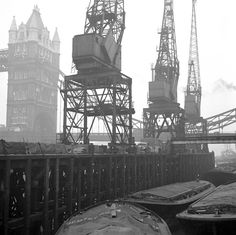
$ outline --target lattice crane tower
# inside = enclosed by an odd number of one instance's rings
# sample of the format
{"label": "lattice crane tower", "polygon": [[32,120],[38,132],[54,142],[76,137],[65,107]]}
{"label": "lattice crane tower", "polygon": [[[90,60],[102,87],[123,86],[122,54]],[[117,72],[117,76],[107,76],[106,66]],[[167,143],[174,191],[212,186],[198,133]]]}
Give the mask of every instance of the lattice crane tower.
{"label": "lattice crane tower", "polygon": [[192,17],[191,26],[190,47],[189,51],[188,72],[188,77],[186,93],[185,98],[185,109],[186,117],[191,120],[195,119],[199,119],[201,115],[201,88],[200,71],[199,62],[198,43],[197,32],[196,15],[195,8],[196,0],[192,0]]}
{"label": "lattice crane tower", "polygon": [[[199,62],[198,45],[197,30],[196,17],[196,13],[195,8],[196,0],[192,0],[192,12],[191,27],[190,44],[189,53],[188,70],[188,74],[187,87],[185,95],[185,115],[186,119],[185,132],[186,136],[192,136],[201,134],[207,135],[207,120],[201,117],[201,92],[200,69]],[[208,144],[187,144],[187,148],[191,149],[197,152],[201,151],[208,152]]]}
{"label": "lattice crane tower", "polygon": [[[131,78],[121,73],[121,46],[122,38],[125,27],[125,21],[124,0],[95,0],[90,2],[86,15],[84,34],[74,36],[73,41],[73,50],[72,55],[77,74],[65,77],[65,89],[61,91],[64,97],[64,111],[63,142],[78,142],[82,141],[86,144],[89,143],[89,136],[93,126],[95,119],[102,119],[111,141],[111,145],[124,144],[130,145],[132,141],[132,115],[135,111],[132,107]],[[76,137],[75,133],[78,133]]]}
{"label": "lattice crane tower", "polygon": [[200,71],[199,59],[198,46],[197,27],[196,18],[196,13],[195,8],[196,0],[192,0],[192,12],[191,27],[190,44],[189,53],[188,70],[188,74],[187,87],[185,95],[185,110],[186,122],[185,131],[186,135],[192,135],[207,134],[208,130],[207,129],[207,121],[201,117],[201,96],[202,90],[201,86]]}
{"label": "lattice crane tower", "polygon": [[[179,62],[177,56],[177,52],[176,41],[174,20],[173,9],[173,1],[169,0],[166,0],[165,3],[161,33],[160,31],[160,41],[158,53],[158,58],[156,62],[155,69],[155,75],[154,80],[158,86],[157,88],[158,92],[151,92],[150,97],[150,101],[161,100],[165,100],[170,101],[177,102],[177,87],[179,76]],[[161,89],[163,92],[162,94]]]}
{"label": "lattice crane tower", "polygon": [[167,139],[184,135],[184,119],[183,121],[184,111],[179,106],[177,102],[177,88],[179,76],[179,62],[177,57],[177,53],[175,29],[174,19],[173,0],[164,0],[164,11],[160,36],[160,41],[158,53],[158,56],[155,67],[153,69],[153,75],[152,80],[149,84],[149,107],[143,109],[144,121],[144,138]]}

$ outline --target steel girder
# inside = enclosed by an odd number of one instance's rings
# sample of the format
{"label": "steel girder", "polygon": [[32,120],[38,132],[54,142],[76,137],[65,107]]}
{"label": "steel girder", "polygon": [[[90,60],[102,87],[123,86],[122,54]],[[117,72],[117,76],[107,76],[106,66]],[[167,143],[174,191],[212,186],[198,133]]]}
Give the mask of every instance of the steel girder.
{"label": "steel girder", "polygon": [[206,119],[207,123],[207,128],[208,132],[211,132],[217,130],[220,132],[223,128],[236,122],[236,109],[232,109],[227,111],[213,116]]}
{"label": "steel girder", "polygon": [[236,123],[236,109],[232,109],[224,112],[205,119],[201,118],[197,121],[193,123],[189,122],[186,122],[185,130],[187,135],[204,134],[211,133],[214,131],[216,131],[221,132],[224,127],[231,125],[235,123]]}
{"label": "steel girder", "polygon": [[[198,121],[187,121],[185,124],[185,136],[188,138],[199,136],[200,137],[207,136],[208,131],[207,128],[207,123],[206,119],[200,118],[199,117]],[[209,152],[208,145],[207,143],[186,143],[186,148],[194,152]]]}
{"label": "steel girder", "polygon": [[172,112],[170,110],[168,111],[155,110],[151,108],[145,108],[143,113],[144,133],[144,138],[153,138],[157,139],[160,137],[161,133],[170,133],[172,138],[173,137],[183,137],[184,135],[184,113],[183,109],[179,108],[179,109]]}
{"label": "steel girder", "polygon": [[[144,129],[143,134],[144,138],[151,138],[158,139],[162,133],[169,133],[171,137],[175,137],[184,136],[184,110],[180,108],[177,102],[177,87],[179,76],[179,63],[177,55],[177,51],[174,19],[173,0],[164,0],[164,10],[162,24],[162,28],[160,34],[160,41],[158,53],[158,56],[154,70],[155,74],[155,81],[166,81],[166,87],[170,86],[169,90],[168,101],[164,101],[162,97],[151,100],[149,96],[149,107],[143,109],[143,125]],[[150,88],[149,86],[149,94],[150,92]],[[167,96],[166,94],[161,96]]]}
{"label": "steel girder", "polygon": [[[81,142],[85,144],[89,144],[89,137],[94,123],[96,119],[102,119],[113,146],[117,144],[132,144],[132,115],[134,112],[132,105],[132,96],[131,87],[132,79],[116,71],[110,71],[97,74],[76,75],[66,76],[65,81],[64,88],[61,92],[64,99],[63,141],[76,143]],[[77,131],[77,136],[74,135]]]}
{"label": "steel girder", "polygon": [[89,6],[86,15],[86,19],[85,26],[84,30],[85,34],[92,33],[100,35],[102,35],[105,39],[110,32],[113,36],[117,44],[121,44],[122,39],[125,27],[125,19],[124,4],[124,0],[94,0]]}
{"label": "steel girder", "polygon": [[175,30],[174,16],[173,5],[173,0],[164,0],[164,10],[162,24],[162,28],[160,34],[160,41],[158,53],[158,58],[156,62],[155,69],[155,80],[166,80],[170,85],[171,92],[170,90],[171,101],[177,102],[177,87],[179,76],[179,63],[177,55],[177,50]]}
{"label": "steel girder", "polygon": [[[195,8],[196,0],[192,0],[192,13],[191,30],[190,45],[189,52],[188,71],[188,75],[187,88],[185,98],[185,110],[187,117],[188,115],[193,116],[199,118],[201,114],[201,92],[202,94],[201,88],[200,69],[199,60],[198,45],[197,30],[196,15]],[[187,102],[191,102],[191,106],[188,106]],[[191,100],[191,97],[195,98]]]}
{"label": "steel girder", "polygon": [[185,132],[186,136],[190,136],[203,135],[207,135],[208,132],[207,127],[207,120],[202,118],[198,118],[200,119],[194,121],[190,120],[187,120],[185,124]]}

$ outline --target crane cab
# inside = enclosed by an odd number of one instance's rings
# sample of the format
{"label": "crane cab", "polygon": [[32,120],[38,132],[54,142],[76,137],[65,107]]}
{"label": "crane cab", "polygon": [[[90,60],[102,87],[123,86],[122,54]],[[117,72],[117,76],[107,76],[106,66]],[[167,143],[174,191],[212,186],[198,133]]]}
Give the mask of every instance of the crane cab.
{"label": "crane cab", "polygon": [[110,66],[116,69],[121,70],[121,48],[117,44],[111,34],[108,34],[106,38],[103,37],[97,34],[92,33],[90,34],[86,34],[78,35],[74,36],[73,41],[73,46],[72,57],[78,71],[89,69],[93,69],[100,68],[106,66]]}

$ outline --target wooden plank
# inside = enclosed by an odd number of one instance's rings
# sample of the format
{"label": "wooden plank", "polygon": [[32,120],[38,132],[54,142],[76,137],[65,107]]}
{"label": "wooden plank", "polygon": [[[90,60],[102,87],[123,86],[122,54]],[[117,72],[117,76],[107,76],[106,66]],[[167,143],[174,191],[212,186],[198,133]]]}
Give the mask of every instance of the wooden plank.
{"label": "wooden plank", "polygon": [[130,188],[131,190],[130,183],[131,183],[130,180],[130,156],[127,156],[126,159],[126,177],[125,181],[126,187],[125,195],[130,193]]}
{"label": "wooden plank", "polygon": [[72,156],[70,159],[69,170],[68,185],[68,211],[70,216],[72,213],[72,206],[73,190],[73,184],[74,168],[74,159]]}
{"label": "wooden plank", "polygon": [[114,179],[113,177],[114,181],[114,189],[113,187],[114,192],[114,196],[116,199],[117,195],[117,189],[118,183],[117,185],[118,178],[117,169],[118,165],[117,160],[118,162],[117,158],[115,159],[114,160]]}
{"label": "wooden plank", "polygon": [[94,158],[92,158],[91,160],[90,158],[89,164],[89,168],[90,168],[88,172],[89,172],[89,197],[90,204],[93,204],[94,198],[94,179],[93,181],[94,173]]}
{"label": "wooden plank", "polygon": [[101,167],[102,163],[101,161],[97,161],[96,163],[98,174],[98,187],[97,198],[99,202],[101,198],[101,182],[102,184],[101,179],[101,173],[102,165]]}
{"label": "wooden plank", "polygon": [[[20,217],[18,218],[12,218],[8,223],[8,229],[12,230],[10,231],[15,231],[15,234],[18,234],[16,228],[18,229],[20,228],[21,230],[24,226],[25,222],[25,218],[24,217]],[[39,212],[37,212],[33,214],[30,215],[30,221],[33,222],[41,222],[43,217],[43,211]],[[66,208],[66,206],[61,206],[63,207],[59,207],[58,210],[59,214],[61,214],[65,212]],[[54,211],[53,210],[49,210],[49,217],[53,217],[54,213]],[[0,226],[2,226],[2,224],[0,221]]]}
{"label": "wooden plank", "polygon": [[26,180],[25,184],[26,192],[26,203],[25,208],[26,206],[25,221],[25,233],[26,235],[30,235],[30,225],[31,205],[31,171],[32,161],[29,157],[29,159],[27,159],[26,172]]}
{"label": "wooden plank", "polygon": [[127,160],[126,155],[123,155],[122,161],[123,159],[122,164],[123,165],[122,168],[123,177],[122,186],[122,196],[124,197],[126,194],[126,171],[127,169],[126,158]]}
{"label": "wooden plank", "polygon": [[144,180],[143,184],[144,182],[143,186],[145,189],[148,188],[148,182],[149,184],[148,179],[148,175],[149,161],[149,157],[147,156],[141,160],[145,161],[144,162],[144,179],[142,180]]}
{"label": "wooden plank", "polygon": [[108,198],[111,199],[113,198],[114,192],[113,194],[112,179],[112,162],[113,160],[111,156],[109,156],[109,162],[108,166],[109,176],[108,193]]}
{"label": "wooden plank", "polygon": [[165,180],[166,174],[165,175],[166,171],[166,157],[163,155],[162,154],[160,161],[161,159],[160,163],[160,167],[161,181],[161,185],[164,185],[166,182],[166,178]]}
{"label": "wooden plank", "polygon": [[138,190],[137,183],[137,155],[135,155],[134,158],[134,191],[137,191]]}
{"label": "wooden plank", "polygon": [[4,188],[5,188],[4,205],[4,212],[3,221],[4,231],[4,235],[8,235],[8,228],[9,210],[9,203],[10,197],[9,199],[10,193],[10,174],[11,162],[8,158],[5,162],[6,165],[5,170]]}
{"label": "wooden plank", "polygon": [[151,182],[151,187],[155,187],[157,184],[157,157],[156,155],[152,155],[151,158],[152,163],[151,164],[152,173],[151,177],[152,183]]}
{"label": "wooden plank", "polygon": [[56,231],[57,230],[59,225],[58,222],[58,215],[59,217],[58,209],[58,205],[59,189],[59,170],[60,160],[61,159],[57,158],[55,160],[55,166],[54,171],[55,169],[54,174],[55,174],[54,179],[55,188],[54,197],[54,231]]}
{"label": "wooden plank", "polygon": [[78,193],[77,198],[78,208],[80,211],[81,207],[81,190],[82,192],[81,186],[82,188],[81,178],[82,170],[81,165],[81,161],[79,160],[77,160],[77,164],[76,164],[78,168],[78,180],[77,178],[78,182]]}
{"label": "wooden plank", "polygon": [[43,224],[43,231],[44,235],[48,235],[50,230],[49,227],[49,214],[48,201],[49,197],[48,199],[49,181],[49,174],[50,160],[48,157],[44,162],[44,173],[45,171],[44,180],[44,207]]}

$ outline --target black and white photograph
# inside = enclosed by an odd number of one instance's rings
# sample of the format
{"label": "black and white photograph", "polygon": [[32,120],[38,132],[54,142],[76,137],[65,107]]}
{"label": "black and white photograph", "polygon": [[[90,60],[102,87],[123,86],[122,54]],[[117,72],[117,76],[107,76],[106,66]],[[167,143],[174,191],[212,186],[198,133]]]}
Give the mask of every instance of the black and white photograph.
{"label": "black and white photograph", "polygon": [[28,0],[2,0],[0,19],[0,234],[5,235],[165,235],[235,235],[236,227],[236,58],[236,2],[232,0],[150,0],[146,2],[131,0],[70,0],[66,1]]}

